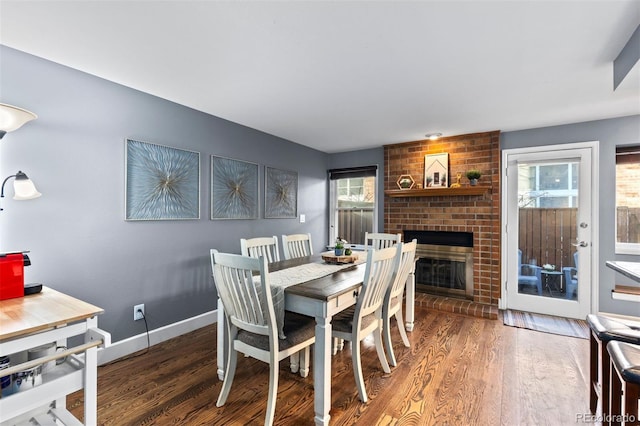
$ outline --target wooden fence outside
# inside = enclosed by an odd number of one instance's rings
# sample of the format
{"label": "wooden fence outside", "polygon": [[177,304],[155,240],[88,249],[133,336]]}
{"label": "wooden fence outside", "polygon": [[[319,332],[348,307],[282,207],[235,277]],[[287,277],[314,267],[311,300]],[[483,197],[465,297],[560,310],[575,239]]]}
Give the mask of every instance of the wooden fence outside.
{"label": "wooden fence outside", "polygon": [[617,222],[616,227],[617,237],[616,241],[624,243],[640,243],[640,208],[618,207],[616,217]]}
{"label": "wooden fence outside", "polygon": [[[574,267],[573,253],[577,250],[571,243],[576,243],[577,231],[577,208],[521,208],[519,212],[519,247],[523,253],[523,263],[550,264],[555,265],[557,271],[566,266]],[[373,211],[369,209],[356,208],[352,209],[338,210],[338,224],[342,237],[351,243],[358,244],[364,243],[364,232],[372,228]],[[617,234],[619,242],[640,242],[640,208],[619,207],[617,213]]]}
{"label": "wooden fence outside", "polygon": [[555,265],[555,269],[560,271],[562,267],[574,266],[573,254],[577,248],[571,244],[576,243],[577,231],[577,208],[520,208],[519,213],[519,247],[522,251],[522,263],[536,263],[540,266],[547,264]]}
{"label": "wooden fence outside", "polygon": [[352,208],[353,209],[338,210],[338,227],[340,234],[339,236],[353,244],[364,244],[364,240],[365,232],[369,231],[373,229],[373,219],[374,215],[372,209]]}

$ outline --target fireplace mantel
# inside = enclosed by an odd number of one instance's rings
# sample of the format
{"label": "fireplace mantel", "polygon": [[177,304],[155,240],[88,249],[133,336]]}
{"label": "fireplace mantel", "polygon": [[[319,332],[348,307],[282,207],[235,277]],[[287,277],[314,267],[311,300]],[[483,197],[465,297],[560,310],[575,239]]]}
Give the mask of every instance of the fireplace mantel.
{"label": "fireplace mantel", "polygon": [[386,190],[385,195],[393,198],[408,197],[423,197],[446,196],[458,196],[481,195],[488,193],[491,189],[491,187],[483,186],[467,186],[469,187],[451,188],[452,187],[444,188],[415,189],[397,190]]}

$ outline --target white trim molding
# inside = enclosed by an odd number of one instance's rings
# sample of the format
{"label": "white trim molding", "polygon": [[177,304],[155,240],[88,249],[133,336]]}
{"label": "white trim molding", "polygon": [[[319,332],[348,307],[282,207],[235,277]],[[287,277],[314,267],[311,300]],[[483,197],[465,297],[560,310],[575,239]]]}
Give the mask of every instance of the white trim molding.
{"label": "white trim molding", "polygon": [[[217,322],[217,310],[213,310],[196,316],[149,331],[149,344],[152,346],[209,325],[211,325]],[[145,332],[114,343],[106,348],[98,350],[98,365],[102,365],[144,349],[147,347],[147,336]]]}

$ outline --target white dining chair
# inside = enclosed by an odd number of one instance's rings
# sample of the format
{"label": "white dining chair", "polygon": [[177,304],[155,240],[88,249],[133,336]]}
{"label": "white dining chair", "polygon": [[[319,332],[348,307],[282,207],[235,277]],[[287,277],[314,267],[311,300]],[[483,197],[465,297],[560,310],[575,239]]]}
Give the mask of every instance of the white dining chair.
{"label": "white dining chair", "polygon": [[371,248],[377,250],[382,248],[386,248],[391,247],[401,242],[402,238],[400,233],[395,234],[385,233],[373,233],[365,232],[365,249],[369,249]]}
{"label": "white dining chair", "polygon": [[384,353],[382,338],[382,304],[385,293],[392,280],[397,252],[395,247],[368,251],[365,273],[362,287],[357,297],[356,305],[335,315],[332,321],[332,337],[349,341],[351,342],[352,360],[355,379],[361,401],[367,402],[367,396],[362,371],[360,342],[369,335],[373,334],[377,354],[384,372],[390,374],[390,369]]}
{"label": "white dining chair", "polygon": [[403,301],[403,296],[407,279],[415,263],[415,257],[417,246],[417,240],[415,239],[408,243],[398,244],[394,270],[394,276],[392,284],[389,286],[385,295],[382,307],[383,327],[384,341],[389,363],[395,367],[397,363],[393,349],[391,339],[391,318],[395,317],[396,323],[404,345],[410,348],[410,343],[404,327],[404,322],[402,309]]}
{"label": "white dining chair", "polygon": [[278,240],[276,236],[270,237],[260,237],[248,239],[243,238],[240,240],[241,248],[241,254],[245,256],[256,258],[263,256],[266,258],[268,263],[280,261],[280,258],[278,246]]}
{"label": "white dining chair", "polygon": [[261,255],[258,259],[235,254],[221,253],[213,248],[210,252],[213,275],[216,287],[224,308],[228,329],[228,335],[226,352],[227,356],[224,381],[216,405],[219,407],[224,405],[230,392],[238,361],[237,353],[240,352],[269,364],[269,388],[266,408],[265,425],[273,424],[277,396],[279,361],[295,353],[300,352],[306,363],[310,353],[310,347],[315,341],[315,321],[311,317],[285,312],[284,327],[285,339],[280,339],[271,294],[267,262],[265,257]]}
{"label": "white dining chair", "polygon": [[[402,238],[400,233],[395,234],[385,233],[373,233],[365,232],[364,249],[368,250],[372,249],[377,250],[391,247],[401,242]],[[341,339],[335,338],[332,343],[332,352],[334,355],[339,351],[343,349],[343,342]]]}
{"label": "white dining chair", "polygon": [[285,260],[313,255],[313,252],[311,238],[311,233],[301,234],[282,235],[282,243],[284,258]]}

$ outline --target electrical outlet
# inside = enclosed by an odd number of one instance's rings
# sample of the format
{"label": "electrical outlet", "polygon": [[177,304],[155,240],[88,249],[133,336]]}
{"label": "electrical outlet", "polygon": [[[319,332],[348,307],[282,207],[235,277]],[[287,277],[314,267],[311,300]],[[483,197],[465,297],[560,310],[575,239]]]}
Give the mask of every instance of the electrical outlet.
{"label": "electrical outlet", "polygon": [[145,310],[145,308],[144,304],[134,305],[134,321],[140,320],[143,319]]}

